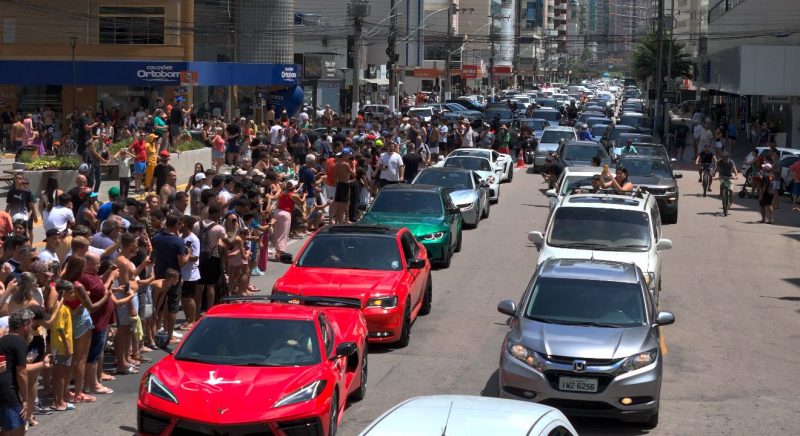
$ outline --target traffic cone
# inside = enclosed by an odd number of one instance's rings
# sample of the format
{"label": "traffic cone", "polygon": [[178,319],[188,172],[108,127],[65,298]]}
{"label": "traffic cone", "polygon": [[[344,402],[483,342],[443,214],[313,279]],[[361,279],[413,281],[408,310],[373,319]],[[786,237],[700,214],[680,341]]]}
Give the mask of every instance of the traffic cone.
{"label": "traffic cone", "polygon": [[518,168],[524,168],[525,166],[525,164],[522,150],[520,150],[518,154],[516,166]]}

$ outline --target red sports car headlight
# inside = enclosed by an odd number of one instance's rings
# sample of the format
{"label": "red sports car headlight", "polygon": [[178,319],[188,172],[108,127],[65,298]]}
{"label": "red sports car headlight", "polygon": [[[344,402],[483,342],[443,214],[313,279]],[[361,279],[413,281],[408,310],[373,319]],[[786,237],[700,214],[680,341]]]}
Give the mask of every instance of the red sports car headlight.
{"label": "red sports car headlight", "polygon": [[178,401],[174,394],[169,390],[163,382],[151,373],[146,376],[144,383],[147,393],[168,401],[178,404]]}
{"label": "red sports car headlight", "polygon": [[275,408],[307,401],[316,398],[324,389],[326,385],[326,380],[317,380],[285,396],[274,404],[272,408]]}

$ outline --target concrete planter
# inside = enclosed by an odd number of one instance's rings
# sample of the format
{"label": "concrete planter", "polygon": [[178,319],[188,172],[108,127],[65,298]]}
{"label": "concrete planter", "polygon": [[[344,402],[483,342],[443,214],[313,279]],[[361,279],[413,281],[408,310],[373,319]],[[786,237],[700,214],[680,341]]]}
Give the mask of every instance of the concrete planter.
{"label": "concrete planter", "polygon": [[39,195],[44,189],[51,174],[56,174],[58,177],[58,183],[59,189],[66,191],[75,186],[75,179],[78,173],[78,170],[51,170],[31,171],[23,170],[22,172],[29,182],[29,187],[33,195],[37,200]]}
{"label": "concrete planter", "polygon": [[[195,163],[202,163],[204,168],[208,168],[211,163],[211,148],[205,148],[178,153],[171,153],[170,164],[176,169],[176,173],[180,176],[185,175],[192,174]],[[119,181],[119,165],[112,160],[111,165],[103,167],[102,176],[103,181]],[[132,167],[130,173],[133,178],[133,169]],[[180,179],[178,183],[184,183]]]}

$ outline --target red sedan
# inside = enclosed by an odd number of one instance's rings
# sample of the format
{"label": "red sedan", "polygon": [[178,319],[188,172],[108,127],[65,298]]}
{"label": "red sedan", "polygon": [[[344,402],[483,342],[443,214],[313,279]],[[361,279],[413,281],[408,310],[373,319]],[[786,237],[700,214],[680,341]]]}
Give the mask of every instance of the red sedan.
{"label": "red sedan", "polygon": [[432,294],[431,268],[424,246],[418,242],[407,228],[398,229],[379,226],[357,224],[327,226],[321,229],[308,240],[284,275],[276,281],[272,291],[273,295],[325,296],[348,299],[360,305],[367,321],[370,342],[396,343],[403,348],[409,343],[411,326],[418,314],[428,314],[431,310]]}
{"label": "red sedan", "polygon": [[236,297],[225,300],[230,303],[215,306],[194,326],[174,352],[149,369],[140,382],[137,422],[139,435],[198,434],[261,434],[282,435],[305,434],[335,435],[348,398],[361,399],[365,395],[367,378],[367,330],[364,316],[350,302],[329,298],[293,298],[289,304],[268,301],[290,301],[279,297]]}

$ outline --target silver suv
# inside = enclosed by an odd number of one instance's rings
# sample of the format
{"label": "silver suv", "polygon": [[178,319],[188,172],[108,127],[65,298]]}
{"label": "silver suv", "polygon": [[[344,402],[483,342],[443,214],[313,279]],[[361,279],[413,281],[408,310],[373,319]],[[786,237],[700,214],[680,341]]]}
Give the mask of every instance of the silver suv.
{"label": "silver suv", "polygon": [[538,267],[518,306],[511,299],[499,302],[498,311],[511,317],[510,328],[502,344],[499,371],[500,397],[534,401],[558,408],[568,415],[613,417],[628,421],[644,422],[648,427],[655,427],[658,421],[662,368],[659,327],[674,323],[674,315],[669,312],[658,312],[645,283],[641,270],[632,263],[592,260],[548,259]]}

